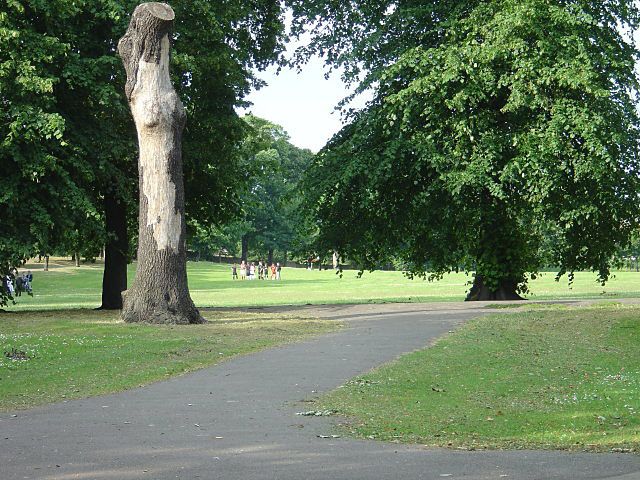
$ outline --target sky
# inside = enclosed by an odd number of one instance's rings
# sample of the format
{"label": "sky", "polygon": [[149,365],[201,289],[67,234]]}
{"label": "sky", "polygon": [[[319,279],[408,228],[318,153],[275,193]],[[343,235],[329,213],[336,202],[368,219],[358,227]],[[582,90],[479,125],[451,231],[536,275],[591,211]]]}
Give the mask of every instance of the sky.
{"label": "sky", "polygon": [[[308,148],[316,153],[342,126],[340,114],[334,110],[339,101],[348,95],[349,91],[341,80],[338,72],[332,74],[327,80],[324,76],[325,70],[321,58],[314,57],[302,69],[300,73],[293,69],[284,69],[277,75],[275,67],[257,75],[269,84],[257,91],[253,91],[247,98],[254,105],[241,113],[251,113],[283,126],[289,135],[291,143],[301,148]],[[357,101],[352,105],[356,106],[363,103]]]}

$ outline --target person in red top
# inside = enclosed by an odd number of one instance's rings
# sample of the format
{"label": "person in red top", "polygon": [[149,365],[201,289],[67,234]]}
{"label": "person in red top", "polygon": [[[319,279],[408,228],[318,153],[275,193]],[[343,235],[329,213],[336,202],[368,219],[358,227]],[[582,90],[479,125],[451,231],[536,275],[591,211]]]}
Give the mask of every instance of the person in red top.
{"label": "person in red top", "polygon": [[271,280],[275,280],[276,278],[276,266],[277,265],[273,264],[271,266]]}

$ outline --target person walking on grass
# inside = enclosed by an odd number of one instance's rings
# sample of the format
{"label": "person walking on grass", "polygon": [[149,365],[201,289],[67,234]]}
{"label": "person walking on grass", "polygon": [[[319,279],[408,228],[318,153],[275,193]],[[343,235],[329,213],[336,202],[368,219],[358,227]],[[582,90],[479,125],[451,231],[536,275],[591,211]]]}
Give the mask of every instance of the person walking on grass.
{"label": "person walking on grass", "polygon": [[276,265],[272,263],[271,268],[271,275],[270,279],[273,280],[275,280],[276,276]]}
{"label": "person walking on grass", "polygon": [[282,268],[278,261],[276,268],[276,280],[281,280],[281,270]]}
{"label": "person walking on grass", "polygon": [[247,271],[247,266],[244,260],[241,262],[240,271],[240,278],[241,280],[245,280],[246,279]]}
{"label": "person walking on grass", "polygon": [[232,267],[232,280],[237,280],[238,278],[237,265],[234,263]]}
{"label": "person walking on grass", "polygon": [[249,273],[249,279],[251,280],[255,280],[255,264],[253,261],[250,266]]}
{"label": "person walking on grass", "polygon": [[32,289],[31,284],[30,277],[32,278],[29,271],[29,273],[24,273],[22,276],[23,283],[23,287],[27,294],[32,295]]}
{"label": "person walking on grass", "polygon": [[23,277],[20,275],[16,275],[15,279],[16,285],[16,289],[15,287],[16,292],[16,296],[20,297],[22,293],[24,287],[23,282]]}
{"label": "person walking on grass", "polygon": [[13,296],[13,287],[10,276],[7,275],[2,277],[2,279],[3,287],[8,295]]}

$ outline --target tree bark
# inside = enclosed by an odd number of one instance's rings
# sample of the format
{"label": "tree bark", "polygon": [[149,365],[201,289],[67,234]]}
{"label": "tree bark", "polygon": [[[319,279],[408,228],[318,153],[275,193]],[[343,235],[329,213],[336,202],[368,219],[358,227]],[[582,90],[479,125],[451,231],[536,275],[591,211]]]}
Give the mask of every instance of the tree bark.
{"label": "tree bark", "polygon": [[139,188],[140,192],[138,262],[136,276],[131,289],[123,293],[123,321],[169,324],[187,324],[204,323],[189,294],[186,270],[186,232],[184,214],[184,194],[181,140],[186,117],[184,108],[170,82],[169,69],[170,36],[175,14],[170,6],[163,3],[150,2],[139,5],[134,11],[127,31],[118,44],[118,51],[123,61],[127,76],[125,91],[137,129],[139,148]]}
{"label": "tree bark", "polygon": [[44,266],[43,271],[49,271],[49,255],[45,255],[44,258]]}
{"label": "tree bark", "polygon": [[270,265],[273,263],[273,254],[274,250],[273,249],[269,249],[268,252],[268,258],[267,262],[269,266]]}
{"label": "tree bark", "polygon": [[116,198],[112,192],[106,192],[104,200],[106,230],[109,235],[105,248],[105,259],[102,288],[102,304],[100,309],[111,310],[122,309],[122,292],[127,289],[127,254],[129,247],[127,224],[126,206]]}
{"label": "tree bark", "polygon": [[75,266],[78,267],[80,267],[80,256],[78,252],[77,252],[75,253],[74,254]]}
{"label": "tree bark", "polygon": [[248,259],[248,248],[249,240],[248,235],[244,234],[241,238],[241,260],[246,262]]}
{"label": "tree bark", "polygon": [[517,283],[512,281],[505,280],[501,282],[497,290],[493,291],[485,284],[482,275],[476,274],[472,287],[466,297],[465,301],[490,301],[494,300],[498,301],[513,300],[525,300],[516,292]]}

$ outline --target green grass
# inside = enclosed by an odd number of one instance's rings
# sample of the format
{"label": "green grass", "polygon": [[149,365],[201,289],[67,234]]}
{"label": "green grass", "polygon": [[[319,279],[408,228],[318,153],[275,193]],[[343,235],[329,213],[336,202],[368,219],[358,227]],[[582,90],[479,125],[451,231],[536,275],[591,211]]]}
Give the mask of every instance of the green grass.
{"label": "green grass", "polygon": [[[0,313],[0,411],[19,409],[60,400],[85,397],[119,391],[135,387],[214,364],[233,356],[304,338],[309,335],[328,332],[338,327],[336,323],[261,313],[257,314],[234,312],[202,312],[210,323],[196,326],[156,326],[128,324],[119,321],[115,312],[79,310],[58,310],[46,312]],[[26,360],[8,358],[4,352],[11,353],[13,349],[26,354]]]}
{"label": "green grass", "polygon": [[318,408],[338,411],[349,419],[342,427],[347,434],[390,441],[473,449],[484,448],[527,448],[605,451],[640,451],[640,307],[608,304],[589,307],[541,309],[488,316],[471,322],[427,349],[407,355],[366,375],[357,377],[319,401]]}
{"label": "green grass", "polygon": [[[427,282],[419,279],[411,280],[403,276],[402,272],[382,272],[366,273],[359,279],[354,271],[345,271],[341,279],[332,271],[308,271],[304,269],[284,268],[282,281],[232,281],[229,266],[205,262],[190,262],[188,266],[189,283],[192,296],[197,306],[258,306],[292,304],[360,303],[377,302],[426,302],[463,300],[470,277],[460,274],[447,275],[440,282]],[[102,264],[84,265],[78,268],[72,267],[68,261],[53,263],[50,272],[41,272],[42,265],[34,264],[28,265],[34,272],[34,297],[21,296],[18,305],[8,308],[15,309],[89,308],[100,305]],[[569,288],[566,281],[555,282],[553,273],[542,274],[539,278],[531,283],[532,299],[547,300],[577,298],[619,298],[640,296],[640,272],[619,272],[604,288],[597,284],[594,273],[577,273],[573,287]],[[129,270],[130,284],[133,279],[134,265]]]}

